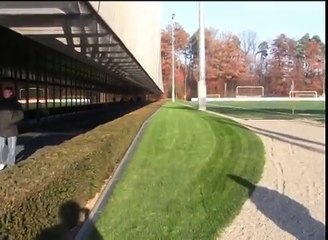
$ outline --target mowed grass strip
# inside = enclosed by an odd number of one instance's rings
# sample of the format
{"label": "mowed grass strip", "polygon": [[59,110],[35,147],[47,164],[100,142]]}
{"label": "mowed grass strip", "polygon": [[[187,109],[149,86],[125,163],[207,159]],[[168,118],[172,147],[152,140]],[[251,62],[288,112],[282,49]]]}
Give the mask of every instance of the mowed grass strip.
{"label": "mowed grass strip", "polygon": [[226,174],[234,174],[255,183],[260,179],[264,163],[264,149],[261,141],[255,134],[232,121],[202,112],[177,104],[167,103],[157,114],[147,129],[136,151],[99,220],[96,225],[97,229],[104,239],[112,240],[135,239],[168,239],[172,240],[211,239],[231,221],[240,210],[243,203],[248,197],[247,190],[230,179]]}
{"label": "mowed grass strip", "polygon": [[[237,101],[213,102],[208,103],[208,110],[220,113],[242,118],[259,119],[294,119],[298,118],[309,119],[320,121],[325,121],[325,101],[296,101],[247,101],[241,102]],[[291,112],[294,107],[294,114]],[[193,106],[197,103],[192,103]]]}

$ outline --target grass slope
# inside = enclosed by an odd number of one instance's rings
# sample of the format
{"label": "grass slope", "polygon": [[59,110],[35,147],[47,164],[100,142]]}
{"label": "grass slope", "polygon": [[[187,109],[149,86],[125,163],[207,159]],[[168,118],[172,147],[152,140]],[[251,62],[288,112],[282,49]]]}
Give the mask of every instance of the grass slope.
{"label": "grass slope", "polygon": [[229,179],[226,174],[234,174],[256,183],[260,178],[264,163],[264,149],[261,141],[255,134],[232,121],[214,116],[175,104],[168,103],[157,114],[148,128],[134,156],[122,177],[96,226],[104,239],[141,239],[168,239],[172,240],[211,239],[230,222],[239,211],[243,203],[248,198],[248,190]]}

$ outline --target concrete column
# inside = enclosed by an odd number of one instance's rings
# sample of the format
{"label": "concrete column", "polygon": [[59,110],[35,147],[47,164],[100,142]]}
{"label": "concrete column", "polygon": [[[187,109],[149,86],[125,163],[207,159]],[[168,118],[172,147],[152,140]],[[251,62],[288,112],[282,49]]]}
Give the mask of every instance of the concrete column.
{"label": "concrete column", "polygon": [[198,110],[206,110],[206,98],[207,92],[206,94],[205,69],[205,34],[204,23],[203,6],[203,2],[199,2],[199,70],[198,91]]}

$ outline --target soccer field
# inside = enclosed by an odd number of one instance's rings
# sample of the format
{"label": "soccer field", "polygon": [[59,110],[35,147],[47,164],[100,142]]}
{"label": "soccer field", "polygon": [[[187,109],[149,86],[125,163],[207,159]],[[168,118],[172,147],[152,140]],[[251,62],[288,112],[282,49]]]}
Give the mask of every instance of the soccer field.
{"label": "soccer field", "polygon": [[325,120],[325,101],[224,101],[220,102],[211,102],[207,103],[207,110],[241,118],[254,119],[305,119],[314,120],[322,122],[326,121]]}

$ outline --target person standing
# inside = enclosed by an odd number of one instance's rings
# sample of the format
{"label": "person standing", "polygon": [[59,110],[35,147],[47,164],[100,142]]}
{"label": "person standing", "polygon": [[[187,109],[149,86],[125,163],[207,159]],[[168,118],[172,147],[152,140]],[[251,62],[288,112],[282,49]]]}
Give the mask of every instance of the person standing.
{"label": "person standing", "polygon": [[[24,115],[22,107],[14,95],[14,91],[11,87],[7,87],[3,89],[3,97],[0,101],[0,170],[2,170],[7,166],[5,165],[11,166],[15,166],[16,156],[16,147],[18,132],[17,123],[23,119]],[[6,139],[8,143],[8,153],[6,157],[4,153],[6,145]]]}

